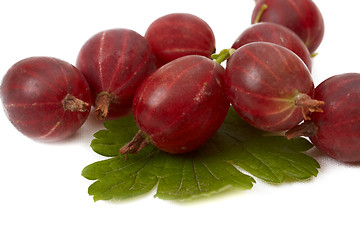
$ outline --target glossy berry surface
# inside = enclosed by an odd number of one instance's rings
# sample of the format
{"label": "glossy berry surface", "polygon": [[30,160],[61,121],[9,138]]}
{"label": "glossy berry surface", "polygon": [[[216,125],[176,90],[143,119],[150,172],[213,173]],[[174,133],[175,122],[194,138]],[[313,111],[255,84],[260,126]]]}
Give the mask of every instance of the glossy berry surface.
{"label": "glossy berry surface", "polygon": [[237,49],[242,46],[248,43],[257,42],[268,42],[277,44],[289,49],[299,56],[307,66],[311,72],[312,62],[310,53],[304,43],[294,32],[287,28],[281,25],[269,22],[264,22],[252,25],[240,34],[233,44],[232,48]]}
{"label": "glossy berry surface", "polygon": [[198,17],[190,14],[182,13],[172,13],[159,18],[152,23],[148,28],[145,34],[145,37],[149,42],[159,62],[159,66],[169,62],[180,57],[188,55],[201,55],[210,58],[212,53],[215,51],[215,39],[213,31],[205,21]]}
{"label": "glossy berry surface", "polygon": [[46,57],[32,57],[20,61],[12,66],[5,75],[1,87],[1,96],[5,111],[9,119],[16,128],[25,135],[31,138],[42,141],[60,141],[72,135],[80,128],[87,118],[90,112],[91,104],[91,97],[89,87],[84,77],[75,67],[68,63],[58,59]]}
{"label": "glossy berry surface", "polygon": [[360,91],[360,73],[347,73],[334,76],[324,81],[316,87],[314,97],[325,102],[323,109],[323,113],[313,113],[311,116],[312,121],[317,128],[316,135],[310,138],[314,145],[332,157],[344,162],[360,162]]}
{"label": "glossy berry surface", "polygon": [[205,57],[192,55],[180,58],[169,63],[160,68],[146,79],[137,92],[134,99],[134,117],[139,127],[147,136],[154,145],[164,151],[171,153],[184,153],[189,152],[203,145],[217,130],[224,120],[229,108],[229,103],[225,94],[221,86],[224,78],[224,68],[217,63]]}
{"label": "glossy berry surface", "polygon": [[308,48],[311,54],[319,47],[324,35],[324,21],[321,12],[312,0],[258,0],[252,14],[252,23],[254,23],[264,4],[268,6],[261,15],[259,19],[260,22],[273,22],[288,27],[300,37]]}
{"label": "glossy berry surface", "polygon": [[88,82],[92,93],[92,99],[96,109],[99,119],[121,117],[131,112],[132,101],[136,90],[143,80],[156,69],[156,59],[152,51],[150,46],[144,37],[134,31],[126,29],[111,29],[99,33],[90,38],[83,46],[79,53],[76,65],[83,74]]}
{"label": "glossy berry surface", "polygon": [[311,75],[305,64],[290,50],[281,46],[272,43],[262,42],[255,42],[243,46],[236,50],[229,60],[227,65],[225,77],[225,86],[230,102],[239,115],[250,124],[265,131],[283,131],[296,125],[303,120],[304,110],[307,111],[305,102],[310,101],[313,94],[314,86]]}

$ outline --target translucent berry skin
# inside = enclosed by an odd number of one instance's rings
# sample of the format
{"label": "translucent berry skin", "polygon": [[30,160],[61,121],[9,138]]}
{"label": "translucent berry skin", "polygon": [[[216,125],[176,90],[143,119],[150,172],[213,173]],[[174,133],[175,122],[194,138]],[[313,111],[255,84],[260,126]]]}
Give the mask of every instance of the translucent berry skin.
{"label": "translucent berry skin", "polygon": [[108,112],[100,108],[98,114],[100,118],[117,118],[129,114],[131,111],[133,97],[138,87],[145,78],[156,69],[156,59],[146,39],[142,36],[134,31],[127,29],[113,29],[100,32],[92,37],[82,46],[77,59],[76,65],[83,74],[90,85],[92,96],[92,100],[97,110],[102,103],[100,100],[103,95],[109,96],[110,102]]}
{"label": "translucent berry skin", "polygon": [[316,135],[310,138],[314,145],[335,159],[344,162],[360,162],[360,91],[360,73],[347,73],[334,76],[327,79],[317,86],[315,90],[314,98],[325,102],[323,109],[323,113],[314,113],[310,116],[317,129]]}
{"label": "translucent berry skin", "polygon": [[305,94],[310,97],[313,97],[314,84],[309,70],[300,58],[290,50],[281,46],[272,43],[262,42],[248,43],[236,50],[229,60],[226,68],[225,79],[225,87],[229,100],[236,111],[242,118],[255,127],[267,131],[283,131],[296,125],[303,120],[302,108],[297,106],[295,102],[298,96]]}
{"label": "translucent berry skin", "polygon": [[312,0],[258,0],[252,14],[252,23],[254,23],[261,8],[265,3],[268,7],[262,14],[259,20],[261,22],[273,22],[287,27],[294,31],[303,41],[312,54],[319,46],[322,41],[324,34],[324,21],[321,12]]}
{"label": "translucent berry skin", "polygon": [[198,17],[190,14],[182,13],[172,13],[159,18],[152,23],[148,28],[145,34],[145,37],[149,42],[158,60],[158,66],[161,66],[177,58],[188,55],[201,55],[210,58],[211,54],[215,52],[215,39],[213,31],[205,21]]}
{"label": "translucent berry skin", "polygon": [[[91,96],[89,86],[82,74],[75,67],[68,63],[58,59],[47,57],[33,57],[19,61],[10,68],[3,79],[1,87],[1,96],[5,111],[9,119],[16,128],[22,133],[30,138],[45,142],[60,141],[74,134],[83,124],[89,115],[91,106]],[[66,109],[65,104],[72,104],[73,98],[67,98],[70,96],[74,97],[81,102],[81,109]]]}
{"label": "translucent berry skin", "polygon": [[237,49],[242,46],[248,43],[255,42],[268,42],[277,44],[289,49],[299,56],[307,66],[310,71],[312,67],[312,62],[310,53],[304,43],[294,32],[287,28],[281,25],[269,22],[264,22],[251,25],[249,28],[242,32],[239,36],[235,41],[232,47],[233,49]]}
{"label": "translucent berry skin", "polygon": [[189,152],[203,145],[218,129],[224,120],[229,108],[229,103],[221,85],[224,78],[224,68],[217,63],[205,57],[192,55],[180,58],[169,63],[160,68],[147,78],[138,90],[135,96],[133,106],[135,119],[139,127],[147,136],[154,145],[160,149],[167,152],[176,154]]}

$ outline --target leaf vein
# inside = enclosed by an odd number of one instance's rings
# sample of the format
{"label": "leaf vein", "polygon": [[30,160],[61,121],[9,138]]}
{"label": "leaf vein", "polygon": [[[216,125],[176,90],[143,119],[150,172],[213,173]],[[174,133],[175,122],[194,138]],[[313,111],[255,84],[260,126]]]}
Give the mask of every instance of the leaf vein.
{"label": "leaf vein", "polygon": [[231,134],[229,132],[225,131],[224,130],[224,134],[230,138],[237,142],[242,142],[242,141]]}
{"label": "leaf vein", "polygon": [[104,189],[106,190],[102,192],[103,194],[108,192],[111,191],[111,190],[116,188],[122,184],[126,182],[126,180],[123,180],[114,185],[109,187],[108,189]]}
{"label": "leaf vein", "polygon": [[183,171],[184,173],[185,161],[183,161],[183,164],[181,172],[181,178],[180,182],[179,187],[175,194],[178,194],[180,191],[183,185],[183,181],[184,177],[182,176],[184,175]]}
{"label": "leaf vein", "polygon": [[282,178],[281,180],[277,175],[277,173],[276,175],[272,169],[274,169],[268,165],[259,157],[258,157],[250,151],[248,149],[244,150],[247,152],[253,157],[258,160],[268,169],[272,176],[276,178],[277,182],[282,182]]}
{"label": "leaf vein", "polygon": [[[135,185],[136,180],[141,170],[143,170],[148,163],[151,162],[152,158],[149,158],[149,160],[145,162],[146,163],[133,174],[129,177],[134,177],[132,186],[128,189],[130,190],[133,190]],[[119,186],[123,183],[127,181],[126,180],[122,180],[124,181],[121,181],[107,189],[102,193],[104,193],[108,192],[115,188]],[[117,172],[115,171],[120,171],[125,168],[133,165],[136,164],[135,162],[130,165],[127,165],[121,168],[116,169],[116,170],[110,171],[107,173]],[[146,156],[150,156],[155,154],[150,154]]]}
{"label": "leaf vein", "polygon": [[[278,154],[273,152],[269,152],[269,153],[274,155],[284,160],[288,161],[291,165],[292,166],[298,170],[313,175],[313,173],[307,168],[296,161],[295,161],[292,159]],[[285,168],[284,170],[286,170]]]}
{"label": "leaf vein", "polygon": [[194,160],[192,160],[193,171],[195,176],[195,180],[198,188],[200,192],[204,191],[202,190],[198,179],[198,176],[194,162]]}
{"label": "leaf vein", "polygon": [[138,177],[140,172],[152,161],[152,158],[149,158],[144,164],[144,165],[140,168],[133,174],[131,175],[134,176],[133,184],[132,185],[129,190],[132,190],[133,189],[136,182],[137,177]]}
{"label": "leaf vein", "polygon": [[208,172],[217,180],[219,180],[219,179],[209,168],[202,160],[198,160],[201,162],[199,163],[202,163]]}
{"label": "leaf vein", "polygon": [[[107,174],[123,170],[124,169],[132,166],[137,164],[139,160],[140,161],[141,161],[145,159],[149,159],[147,163],[145,163],[145,165],[153,159],[152,157],[157,154],[157,151],[153,152],[152,152],[143,157],[138,159],[138,160],[132,162],[132,163],[121,166],[123,167],[115,168],[111,171],[106,172],[106,174]],[[138,171],[133,174],[135,174],[140,170],[142,169],[139,169]]]}

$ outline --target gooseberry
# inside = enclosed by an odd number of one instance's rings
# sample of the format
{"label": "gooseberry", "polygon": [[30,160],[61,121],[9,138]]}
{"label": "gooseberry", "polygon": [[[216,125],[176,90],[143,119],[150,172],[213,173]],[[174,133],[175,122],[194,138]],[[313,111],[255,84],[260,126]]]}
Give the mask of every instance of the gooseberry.
{"label": "gooseberry", "polygon": [[83,124],[88,117],[91,106],[91,98],[89,86],[85,79],[78,69],[66,62],[55,58],[45,57],[31,57],[20,61],[14,64],[4,76],[1,86],[1,97],[4,107],[7,116],[13,125],[22,133],[30,138],[41,141],[60,141],[74,134]]}
{"label": "gooseberry", "polygon": [[259,22],[273,22],[287,27],[296,33],[303,41],[309,50],[310,53],[314,53],[322,41],[324,34],[324,21],[321,12],[312,0],[257,0],[256,5],[253,11],[251,21],[252,23]]}
{"label": "gooseberry", "polygon": [[322,104],[312,99],[314,87],[314,84],[310,73],[308,69],[301,59],[294,53],[288,49],[277,44],[265,42],[253,42],[245,45],[236,50],[234,54],[229,58],[225,75],[225,87],[229,99],[236,112],[246,121],[255,127],[265,131],[283,131],[293,127],[306,118],[309,111],[317,111]]}
{"label": "gooseberry", "polygon": [[292,51],[300,57],[307,66],[311,72],[312,63],[311,56],[307,48],[304,43],[294,32],[287,28],[281,25],[269,22],[263,22],[261,23],[253,24],[239,35],[239,36],[235,41],[232,47],[233,49],[237,49],[242,46],[248,43],[255,42],[269,42],[277,44],[287,48]]}
{"label": "gooseberry", "polygon": [[311,121],[307,121],[287,132],[286,135],[289,138],[304,136],[310,137],[310,139],[315,146],[333,158],[343,162],[360,162],[360,100],[360,73],[346,73],[333,76],[320,83],[315,89],[314,98],[326,102],[322,108],[324,112],[314,113],[311,114]]}
{"label": "gooseberry", "polygon": [[195,15],[184,13],[173,13],[161,17],[154,21],[148,28],[145,34],[145,37],[150,44],[158,60],[159,67],[160,66],[180,57],[188,55],[201,55],[210,58],[211,54],[215,52],[215,39],[213,31],[205,21]]}
{"label": "gooseberry", "polygon": [[121,148],[121,153],[137,152],[149,143],[166,152],[176,154],[189,152],[194,150],[203,145],[218,129],[226,117],[229,107],[229,103],[221,85],[224,79],[224,68],[218,63],[203,56],[189,55],[175,60],[161,67],[148,77],[141,85],[135,94],[133,105],[133,111],[136,123],[140,129],[138,133],[130,143]]}
{"label": "gooseberry", "polygon": [[113,29],[100,32],[92,37],[82,46],[77,59],[76,65],[83,74],[88,82],[92,93],[92,101],[95,106],[95,111],[99,119],[120,117],[129,114],[131,111],[133,97],[137,88],[146,77],[156,69],[156,59],[147,41],[144,37],[132,30],[126,29]]}

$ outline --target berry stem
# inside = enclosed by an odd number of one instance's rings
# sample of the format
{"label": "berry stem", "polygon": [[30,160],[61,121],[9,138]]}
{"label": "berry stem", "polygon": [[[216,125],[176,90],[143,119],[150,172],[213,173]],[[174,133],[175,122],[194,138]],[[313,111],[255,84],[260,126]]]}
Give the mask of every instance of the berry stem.
{"label": "berry stem", "polygon": [[309,96],[307,94],[299,93],[294,97],[294,104],[299,107],[303,107],[302,108],[303,115],[305,120],[310,120],[310,118],[308,115],[309,112],[323,112],[322,108],[320,107],[324,106],[325,103],[326,102],[313,99]]}
{"label": "berry stem", "polygon": [[83,112],[87,111],[87,106],[88,108],[89,104],[73,96],[74,95],[67,94],[63,100],[62,99],[62,103],[64,110],[67,110],[72,112],[76,111]]}
{"label": "berry stem", "polygon": [[260,9],[255,19],[254,24],[255,24],[260,22],[260,19],[264,12],[268,7],[268,6],[267,4],[263,4]]}
{"label": "berry stem", "polygon": [[298,125],[291,129],[286,132],[285,131],[285,136],[287,139],[291,139],[296,138],[303,136],[306,137],[310,137],[315,136],[318,130],[318,128],[313,122],[309,121],[304,121],[302,124]]}
{"label": "berry stem", "polygon": [[129,154],[129,153],[133,154],[137,153],[146,146],[151,143],[144,133],[140,130],[139,130],[131,141],[122,147],[120,149],[120,153],[123,154]]}
{"label": "berry stem", "polygon": [[312,53],[311,56],[311,58],[315,58],[318,54],[319,53]]}
{"label": "berry stem", "polygon": [[218,54],[213,54],[211,55],[212,59],[214,59],[217,63],[221,64],[221,63],[229,58],[230,58],[230,57],[235,51],[236,50],[231,48],[229,49],[224,49]]}
{"label": "berry stem", "polygon": [[98,118],[101,120],[105,119],[108,114],[109,108],[110,102],[111,104],[112,99],[111,95],[107,92],[103,92],[99,94],[96,100],[96,106],[95,113],[96,113]]}

